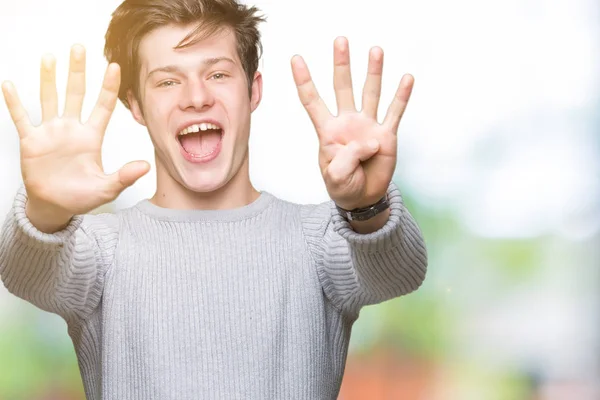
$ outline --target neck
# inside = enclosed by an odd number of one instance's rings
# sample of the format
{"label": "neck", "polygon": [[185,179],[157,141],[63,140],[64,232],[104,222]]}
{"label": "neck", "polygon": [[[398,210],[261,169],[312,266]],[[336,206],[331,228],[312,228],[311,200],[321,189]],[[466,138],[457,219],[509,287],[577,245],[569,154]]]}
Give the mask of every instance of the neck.
{"label": "neck", "polygon": [[234,176],[224,185],[214,191],[206,192],[195,192],[185,187],[171,177],[167,170],[157,161],[157,190],[150,202],[162,208],[196,210],[216,210],[233,209],[245,206],[255,201],[261,194],[253,187],[249,177],[249,161],[247,155],[242,164]]}

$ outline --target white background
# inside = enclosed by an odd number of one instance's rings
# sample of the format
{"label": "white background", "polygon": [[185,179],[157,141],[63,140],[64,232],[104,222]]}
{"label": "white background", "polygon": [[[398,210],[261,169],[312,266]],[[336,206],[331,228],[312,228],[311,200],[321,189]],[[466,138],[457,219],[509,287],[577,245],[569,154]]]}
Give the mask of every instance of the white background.
{"label": "white background", "polygon": [[[317,144],[314,131],[297,97],[289,65],[290,58],[297,53],[305,56],[321,94],[335,113],[332,83],[332,42],[338,34],[349,37],[357,100],[364,81],[369,46],[380,45],[385,51],[384,80],[380,119],[384,114],[402,74],[409,72],[417,78],[413,96],[400,128],[397,179],[405,188],[416,191],[424,201],[458,208],[472,228],[484,235],[518,237],[558,231],[568,235],[589,236],[598,229],[598,217],[589,218],[590,194],[596,194],[596,162],[591,150],[589,133],[577,122],[596,97],[598,85],[598,10],[593,1],[587,0],[427,1],[264,1],[254,2],[268,15],[268,22],[262,26],[265,50],[261,65],[265,83],[264,100],[254,115],[251,138],[251,178],[257,187],[293,201],[316,202],[328,199],[317,165]],[[13,80],[33,120],[39,120],[39,61],[43,53],[52,52],[58,59],[59,97],[64,95],[70,45],[81,42],[88,49],[88,92],[83,115],[87,116],[96,99],[106,63],[102,55],[105,30],[119,0],[26,0],[14,1],[2,0],[0,20],[0,80]],[[144,159],[153,163],[152,146],[143,127],[136,124],[120,103],[108,130],[103,154],[106,170],[113,171],[132,159]],[[0,107],[0,211],[7,211],[19,182],[17,137],[5,107]],[[153,171],[117,199],[116,208],[129,206],[153,193],[155,177]],[[574,215],[584,221],[575,226],[566,221]],[[473,169],[473,156],[479,167]]]}

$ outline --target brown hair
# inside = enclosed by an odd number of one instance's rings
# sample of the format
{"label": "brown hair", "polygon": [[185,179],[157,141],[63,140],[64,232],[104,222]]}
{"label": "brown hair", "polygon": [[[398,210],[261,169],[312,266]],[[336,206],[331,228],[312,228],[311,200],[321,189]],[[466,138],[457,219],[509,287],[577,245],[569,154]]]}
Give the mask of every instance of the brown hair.
{"label": "brown hair", "polygon": [[131,107],[126,96],[130,90],[138,101],[140,100],[139,91],[139,76],[140,66],[138,54],[139,45],[143,37],[155,29],[168,24],[185,24],[198,23],[197,27],[178,44],[175,49],[188,47],[228,27],[234,31],[237,44],[237,51],[246,75],[250,95],[254,77],[262,51],[262,46],[257,25],[267,19],[263,16],[257,15],[258,9],[241,4],[236,0],[125,0],[114,12],[105,36],[105,44],[104,53],[108,61],[119,64],[121,68],[121,84],[119,92],[119,98],[127,108]]}

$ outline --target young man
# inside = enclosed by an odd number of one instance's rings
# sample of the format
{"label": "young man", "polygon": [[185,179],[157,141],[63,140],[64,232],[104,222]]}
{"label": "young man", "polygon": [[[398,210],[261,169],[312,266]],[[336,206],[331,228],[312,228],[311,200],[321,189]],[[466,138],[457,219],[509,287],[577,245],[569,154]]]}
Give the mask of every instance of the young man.
{"label": "young man", "polygon": [[[319,162],[331,201],[317,205],[296,205],[252,187],[248,167],[248,143],[251,115],[261,101],[262,79],[257,69],[261,49],[257,10],[229,0],[126,0],[115,12],[106,36],[107,70],[99,100],[88,121],[81,123],[80,116],[85,89],[85,54],[81,45],[72,49],[64,115],[58,116],[54,60],[45,56],[41,70],[42,124],[32,127],[11,83],[2,86],[8,108],[20,135],[21,162],[24,184],[3,227],[0,240],[0,272],[4,285],[17,296],[64,318],[75,347],[87,399],[334,399],[339,393],[351,330],[361,308],[411,292],[421,286],[426,270],[426,251],[420,231],[404,205],[398,189],[391,181],[396,163],[396,132],[412,88],[412,77],[404,76],[383,123],[377,121],[383,54],[379,47],[371,50],[361,112],[356,111],[352,90],[347,40],[338,37],[334,47],[337,116],[331,115],[318,95],[303,60],[296,55],[291,63],[300,98],[313,122],[320,141]],[[149,131],[156,153],[157,189],[154,196],[116,214],[85,214],[112,200],[150,169],[146,161],[132,162],[114,174],[104,175],[101,163],[101,141],[118,97],[131,110],[133,117]]]}

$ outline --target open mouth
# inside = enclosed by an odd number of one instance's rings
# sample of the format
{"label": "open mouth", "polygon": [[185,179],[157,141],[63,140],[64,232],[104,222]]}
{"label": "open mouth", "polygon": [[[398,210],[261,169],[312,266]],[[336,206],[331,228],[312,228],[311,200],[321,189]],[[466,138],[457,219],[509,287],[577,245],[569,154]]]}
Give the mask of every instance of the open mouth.
{"label": "open mouth", "polygon": [[178,133],[177,137],[183,150],[193,158],[198,159],[208,158],[219,150],[223,135],[223,129],[218,125],[211,123],[201,123],[189,126]]}

